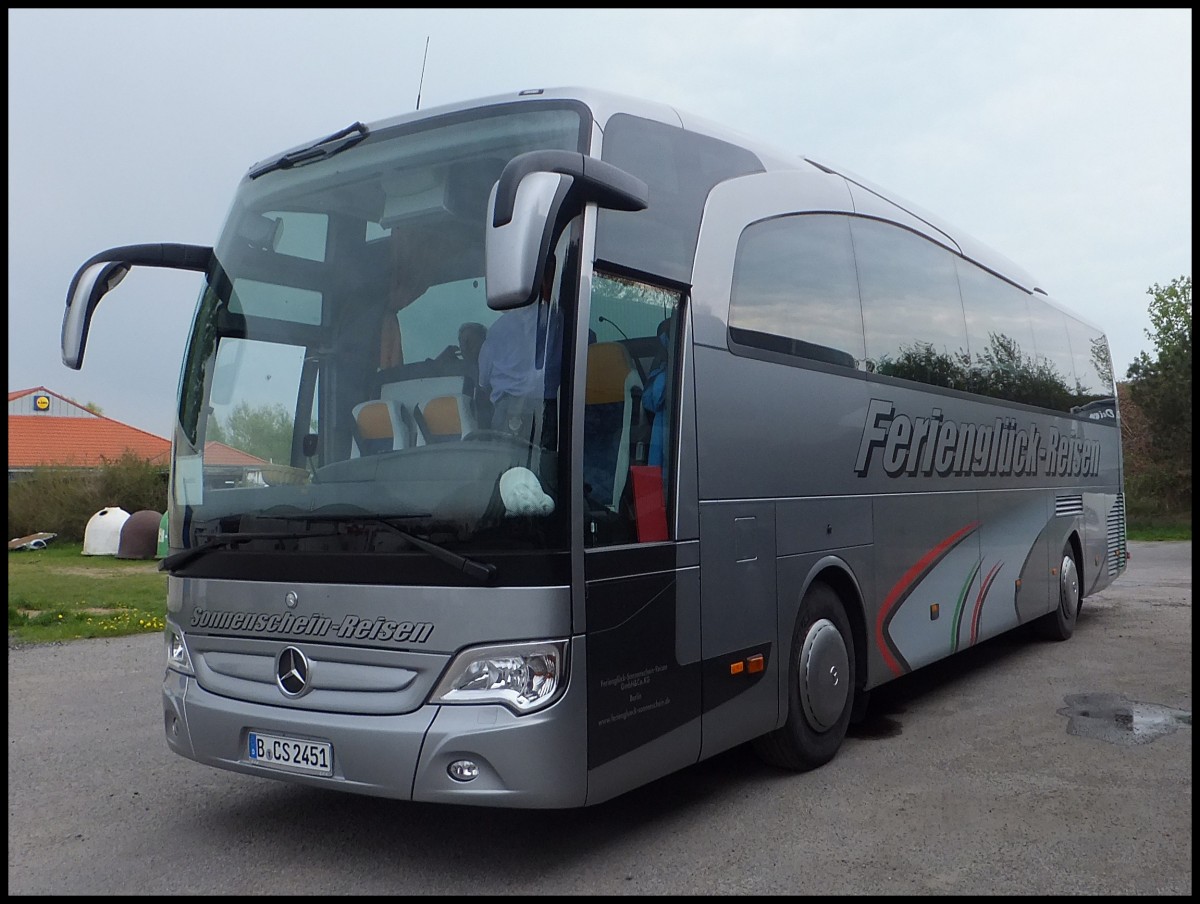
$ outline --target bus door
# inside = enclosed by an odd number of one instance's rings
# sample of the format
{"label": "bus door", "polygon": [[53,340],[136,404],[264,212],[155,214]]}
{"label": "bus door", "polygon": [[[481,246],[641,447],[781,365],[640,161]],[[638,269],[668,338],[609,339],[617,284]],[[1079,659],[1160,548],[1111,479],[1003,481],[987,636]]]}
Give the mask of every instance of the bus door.
{"label": "bus door", "polygon": [[694,451],[690,464],[680,465],[679,449],[694,450],[694,431],[682,412],[691,408],[683,358],[687,328],[681,291],[597,270],[592,279],[583,418],[584,561],[588,730],[589,804],[697,761],[699,750],[699,576],[695,521]]}
{"label": "bus door", "polygon": [[[789,647],[805,574],[819,560],[818,542],[798,548],[799,541],[779,533],[777,524],[797,522],[786,514],[800,504],[819,509],[820,497],[848,492],[821,479],[828,469],[822,460],[797,457],[798,440],[824,458],[845,433],[838,420],[823,422],[820,413],[839,408],[839,419],[858,405],[860,381],[844,379],[855,367],[855,355],[829,347],[819,365],[797,359],[793,349],[827,341],[852,351],[861,345],[861,320],[855,321],[857,305],[831,311],[828,318],[814,317],[795,300],[806,293],[795,278],[778,285],[777,268],[769,262],[738,264],[739,243],[749,228],[814,211],[850,211],[851,199],[843,181],[816,170],[753,174],[721,182],[710,191],[701,225],[693,273],[700,550],[702,579],[703,727],[702,753],[705,758],[776,728],[786,713]],[[777,349],[764,346],[747,355],[731,353],[730,309],[736,273],[737,282],[772,286],[751,316],[756,335],[790,338]],[[823,322],[831,322],[847,340],[835,340],[815,332]],[[792,407],[799,406],[808,414],[798,417]],[[795,261],[790,251],[777,259]]]}

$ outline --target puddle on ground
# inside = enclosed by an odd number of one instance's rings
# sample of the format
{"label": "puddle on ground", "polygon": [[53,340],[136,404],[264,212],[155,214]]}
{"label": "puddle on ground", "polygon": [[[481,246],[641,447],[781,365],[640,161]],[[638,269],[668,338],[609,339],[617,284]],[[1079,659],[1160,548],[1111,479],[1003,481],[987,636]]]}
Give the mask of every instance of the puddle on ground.
{"label": "puddle on ground", "polygon": [[1098,693],[1071,695],[1064,698],[1067,706],[1058,710],[1059,714],[1068,717],[1067,733],[1072,735],[1092,738],[1126,746],[1150,743],[1183,727],[1192,727],[1192,712],[1158,705],[1130,701],[1118,695]]}

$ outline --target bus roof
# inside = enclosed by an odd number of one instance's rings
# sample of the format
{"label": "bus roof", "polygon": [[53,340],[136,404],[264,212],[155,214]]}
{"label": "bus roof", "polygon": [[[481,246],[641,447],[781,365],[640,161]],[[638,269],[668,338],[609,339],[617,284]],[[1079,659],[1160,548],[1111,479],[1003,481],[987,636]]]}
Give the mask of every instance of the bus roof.
{"label": "bus roof", "polygon": [[[624,113],[676,126],[748,149],[757,156],[766,170],[797,170],[814,168],[841,178],[902,209],[944,235],[969,259],[1028,291],[1048,294],[1037,279],[1010,259],[934,214],[882,187],[840,166],[792,152],[664,103],[606,90],[575,86],[524,89],[417,110],[369,123],[372,132],[426,119],[487,106],[554,99],[576,101],[586,106],[601,128],[615,113]],[[300,145],[282,153],[288,154],[308,146]]]}

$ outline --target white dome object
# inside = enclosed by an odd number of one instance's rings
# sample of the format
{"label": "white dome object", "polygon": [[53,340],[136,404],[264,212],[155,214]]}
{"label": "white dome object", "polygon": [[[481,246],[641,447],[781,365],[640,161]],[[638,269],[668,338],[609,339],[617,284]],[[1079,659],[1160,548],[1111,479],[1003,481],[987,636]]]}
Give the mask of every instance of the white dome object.
{"label": "white dome object", "polygon": [[118,506],[112,506],[95,513],[89,520],[85,529],[83,555],[107,555],[116,556],[119,548],[121,529],[131,515]]}

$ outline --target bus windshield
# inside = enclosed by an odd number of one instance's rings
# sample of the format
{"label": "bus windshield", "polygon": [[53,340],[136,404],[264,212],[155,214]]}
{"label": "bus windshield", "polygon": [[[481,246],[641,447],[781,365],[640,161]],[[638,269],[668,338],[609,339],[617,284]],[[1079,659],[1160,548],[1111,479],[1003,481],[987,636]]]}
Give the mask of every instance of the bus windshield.
{"label": "bus windshield", "polygon": [[505,313],[488,308],[484,282],[485,211],[492,186],[511,157],[533,149],[581,150],[590,122],[574,104],[500,106],[378,130],[345,151],[291,164],[253,169],[241,183],[215,251],[217,264],[201,292],[183,368],[174,449],[171,519],[172,544],[187,548],[239,533],[245,542],[218,544],[238,550],[297,548],[325,552],[386,552],[410,549],[414,541],[463,550],[566,548],[567,470],[560,462],[559,387],[563,380],[563,320],[566,240],[558,247],[537,302]]}

